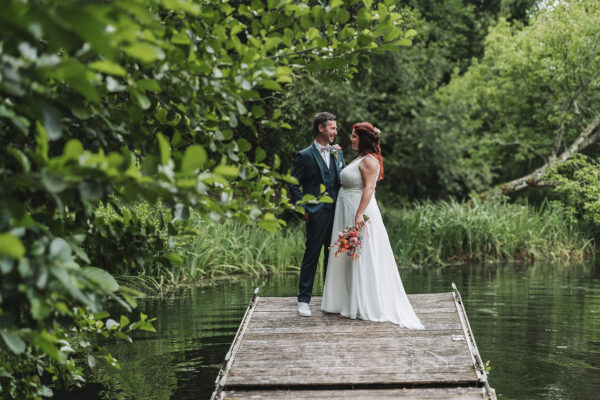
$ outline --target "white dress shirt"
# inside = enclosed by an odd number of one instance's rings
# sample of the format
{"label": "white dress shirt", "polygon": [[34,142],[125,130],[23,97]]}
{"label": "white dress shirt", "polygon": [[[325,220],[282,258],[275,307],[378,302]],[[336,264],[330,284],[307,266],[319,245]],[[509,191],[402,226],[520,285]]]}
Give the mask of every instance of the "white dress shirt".
{"label": "white dress shirt", "polygon": [[331,154],[330,156],[330,146],[324,146],[319,143],[315,140],[314,143],[321,156],[325,162],[327,167],[328,169],[330,165]]}

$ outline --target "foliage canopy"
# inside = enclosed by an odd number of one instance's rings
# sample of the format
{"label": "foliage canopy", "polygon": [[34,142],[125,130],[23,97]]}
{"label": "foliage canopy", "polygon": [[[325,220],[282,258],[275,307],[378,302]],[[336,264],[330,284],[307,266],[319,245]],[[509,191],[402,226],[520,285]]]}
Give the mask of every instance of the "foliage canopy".
{"label": "foliage canopy", "polygon": [[[101,202],[118,211],[139,200],[164,201],[173,216],[163,221],[174,235],[178,231],[175,221],[187,219],[191,206],[207,218],[231,217],[242,221],[256,220],[264,229],[275,230],[284,222],[276,217],[280,210],[291,207],[278,182],[293,179],[281,170],[279,157],[255,146],[239,132],[257,133],[257,127],[288,128],[280,110],[265,110],[257,100],[279,91],[299,75],[320,72],[348,77],[356,71],[355,65],[373,52],[394,50],[410,43],[410,35],[399,28],[402,17],[390,0],[379,3],[336,0],[315,4],[306,1],[198,2],[183,0],[126,0],[81,2],[74,0],[3,0],[0,18],[0,178],[0,381],[2,396],[36,398],[50,396],[49,375],[66,385],[82,381],[81,366],[70,354],[80,339],[92,344],[94,335],[111,333],[129,340],[123,329],[153,329],[145,315],[133,325],[125,316],[117,323],[102,312],[102,299],[108,295],[127,307],[136,305],[131,292],[117,283],[109,272],[118,272],[120,263],[139,259],[114,246],[110,265],[102,264],[101,245],[109,239],[124,240],[122,228],[141,229],[143,224],[124,224],[106,229],[94,222],[94,208]],[[95,366],[96,345],[85,346],[88,366]],[[182,261],[166,254],[166,262]],[[148,248],[138,251],[145,257]]]}

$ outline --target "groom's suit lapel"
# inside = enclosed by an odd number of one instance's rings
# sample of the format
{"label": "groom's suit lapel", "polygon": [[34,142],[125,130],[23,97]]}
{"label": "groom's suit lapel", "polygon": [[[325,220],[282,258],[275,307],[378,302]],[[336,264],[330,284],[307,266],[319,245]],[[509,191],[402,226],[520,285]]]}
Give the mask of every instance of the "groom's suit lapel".
{"label": "groom's suit lapel", "polygon": [[316,160],[319,167],[323,183],[326,183],[324,170],[326,167],[325,162],[321,156],[314,143],[311,147],[311,150],[315,159]]}

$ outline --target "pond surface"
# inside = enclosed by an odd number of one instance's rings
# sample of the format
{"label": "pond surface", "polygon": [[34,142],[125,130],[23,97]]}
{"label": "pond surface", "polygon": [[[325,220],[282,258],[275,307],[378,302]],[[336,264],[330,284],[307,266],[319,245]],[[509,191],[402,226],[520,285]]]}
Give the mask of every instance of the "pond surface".
{"label": "pond surface", "polygon": [[[569,265],[553,264],[521,265],[517,264],[493,265],[488,264],[426,269],[402,269],[401,274],[407,293],[418,293],[451,291],[451,283],[455,281],[463,298],[471,325],[483,360],[490,360],[491,369],[489,378],[500,399],[600,399],[600,267],[596,265]],[[133,344],[110,343],[107,347],[122,365],[120,371],[99,365],[84,388],[57,398],[68,399],[124,399],[167,400],[208,399],[213,391],[215,378],[255,288],[260,287],[261,296],[292,296],[296,294],[297,278],[295,274],[257,279],[248,279],[212,287],[187,288],[162,299],[144,299],[137,309],[156,318],[156,334],[137,334]],[[321,293],[322,283],[317,281],[316,292]]]}

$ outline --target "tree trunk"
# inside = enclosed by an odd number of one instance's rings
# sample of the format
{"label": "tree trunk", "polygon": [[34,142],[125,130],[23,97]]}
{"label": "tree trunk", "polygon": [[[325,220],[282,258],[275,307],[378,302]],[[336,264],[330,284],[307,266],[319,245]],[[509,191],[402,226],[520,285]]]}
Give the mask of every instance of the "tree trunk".
{"label": "tree trunk", "polygon": [[600,124],[600,115],[597,115],[591,123],[586,127],[572,144],[562,153],[557,157],[553,157],[545,164],[527,175],[517,179],[497,185],[491,190],[479,194],[477,197],[484,198],[496,189],[500,189],[503,194],[510,194],[529,187],[534,187],[553,186],[552,182],[546,181],[542,179],[547,170],[554,165],[565,162],[568,158],[582,150],[600,138],[600,130],[596,131]]}

